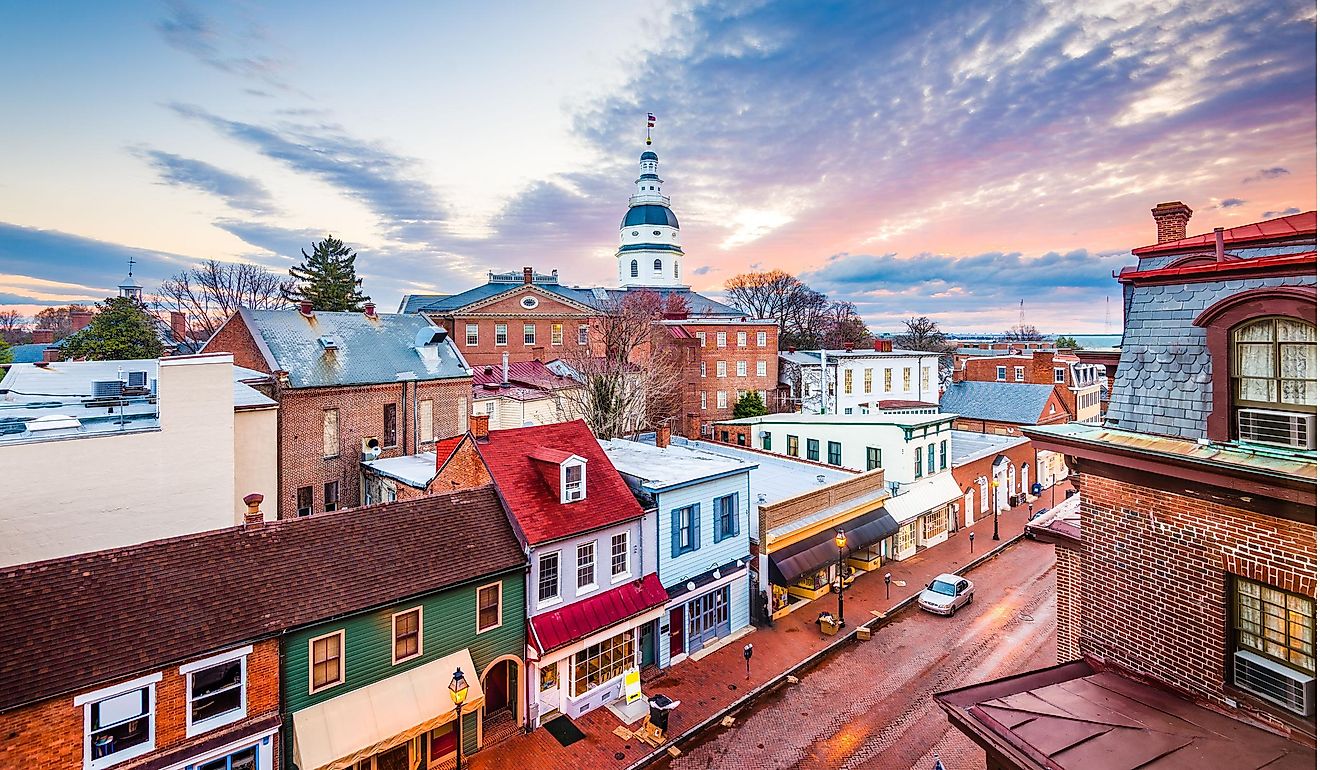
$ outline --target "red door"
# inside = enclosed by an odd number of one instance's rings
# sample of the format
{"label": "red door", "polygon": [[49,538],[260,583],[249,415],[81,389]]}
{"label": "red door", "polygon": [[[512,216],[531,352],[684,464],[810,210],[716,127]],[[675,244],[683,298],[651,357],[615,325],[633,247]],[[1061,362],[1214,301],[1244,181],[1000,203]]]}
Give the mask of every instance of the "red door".
{"label": "red door", "polygon": [[670,627],[670,654],[671,658],[681,655],[684,651],[683,629],[684,621],[684,611],[682,605],[671,610],[669,623]]}
{"label": "red door", "polygon": [[509,694],[509,678],[508,673],[510,662],[506,660],[500,662],[493,666],[487,675],[487,679],[483,689],[486,700],[485,709],[487,713],[493,713],[509,707],[510,703]]}

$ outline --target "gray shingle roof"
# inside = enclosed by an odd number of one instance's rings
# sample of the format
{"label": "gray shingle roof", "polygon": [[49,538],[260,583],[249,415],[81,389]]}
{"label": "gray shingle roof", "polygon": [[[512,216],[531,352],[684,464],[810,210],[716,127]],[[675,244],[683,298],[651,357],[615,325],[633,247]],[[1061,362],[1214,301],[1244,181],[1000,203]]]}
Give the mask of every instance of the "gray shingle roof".
{"label": "gray shingle roof", "polygon": [[[444,313],[449,312],[503,293],[522,289],[525,283],[491,282],[453,295],[406,295],[401,303],[400,312],[407,314],[422,312]],[[671,294],[680,294],[687,300],[692,316],[741,316],[745,315],[736,309],[685,288],[681,289],[656,288],[647,290],[654,291],[664,298]],[[601,307],[601,297],[613,297],[630,290],[617,288],[600,289],[569,287],[553,283],[538,283],[534,284],[537,288],[571,301],[594,308]]]}
{"label": "gray shingle roof", "polygon": [[[317,312],[310,319],[293,310],[243,310],[249,329],[262,338],[277,368],[289,372],[289,385],[296,388],[395,382],[406,379],[431,380],[469,377],[469,368],[450,338],[436,345],[414,347],[418,332],[431,327],[429,321],[421,315],[381,314],[372,319],[359,312]],[[327,351],[319,341],[321,337],[332,337],[337,349]]]}
{"label": "gray shingle roof", "polygon": [[969,382],[951,383],[940,399],[940,411],[973,419],[979,419],[1018,424],[1036,424],[1054,389],[1052,385],[1002,382]]}

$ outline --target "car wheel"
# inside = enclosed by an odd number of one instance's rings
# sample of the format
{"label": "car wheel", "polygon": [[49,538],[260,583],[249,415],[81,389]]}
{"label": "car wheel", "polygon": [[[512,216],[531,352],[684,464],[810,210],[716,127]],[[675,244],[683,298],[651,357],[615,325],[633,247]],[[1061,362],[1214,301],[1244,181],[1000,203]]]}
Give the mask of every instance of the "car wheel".
{"label": "car wheel", "polygon": [[970,604],[972,603],[974,598],[974,594],[968,596],[966,604]]}

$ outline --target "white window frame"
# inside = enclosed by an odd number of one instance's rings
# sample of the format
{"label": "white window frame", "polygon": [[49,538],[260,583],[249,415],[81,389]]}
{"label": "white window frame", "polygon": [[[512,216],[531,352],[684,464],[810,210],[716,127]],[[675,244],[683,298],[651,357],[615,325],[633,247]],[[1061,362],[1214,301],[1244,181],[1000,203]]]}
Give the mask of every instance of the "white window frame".
{"label": "white window frame", "polygon": [[700,378],[707,378],[707,362],[701,360],[700,365]]}
{"label": "white window frame", "polygon": [[1058,384],[1062,384],[1066,382],[1066,375],[1064,367],[1054,367],[1054,383]]}
{"label": "white window frame", "polygon": [[[249,645],[244,647],[219,654],[181,666],[178,671],[185,676],[185,703],[186,737],[190,738],[213,729],[244,719],[247,715],[247,659],[253,648]],[[240,705],[238,709],[197,722],[193,721],[192,709],[193,695],[193,676],[195,672],[234,661],[239,660],[241,665],[240,676]]]}
{"label": "white window frame", "polygon": [[723,378],[727,377],[727,361],[716,361],[716,378]]}
{"label": "white window frame", "polygon": [[744,331],[738,331],[736,338],[737,346],[741,348],[747,346],[747,333]]}
{"label": "white window frame", "polygon": [[[502,580],[486,584],[478,587],[475,594],[476,608],[475,626],[477,635],[483,633],[502,627],[503,613]],[[483,628],[481,625],[481,602],[480,598],[482,590],[494,587],[497,589],[497,618],[495,624]]]}
{"label": "white window frame", "polygon": [[[576,592],[579,596],[596,590],[599,586],[599,579],[596,540],[578,543],[575,549],[575,560],[574,571]],[[587,584],[581,584],[581,577],[580,573],[583,568],[582,557],[582,549],[590,547],[590,554],[591,582]]]}
{"label": "white window frame", "polygon": [[[312,695],[329,690],[344,683],[345,678],[345,629],[340,629],[322,635],[308,639],[308,694]],[[314,672],[315,668],[314,655],[314,646],[316,642],[337,635],[340,639],[339,649],[340,653],[339,677],[337,681],[327,683],[318,688],[314,684]]]}
{"label": "white window frame", "polygon": [[736,362],[736,376],[741,377],[747,377],[747,363],[744,359]]}
{"label": "white window frame", "polygon": [[[391,629],[390,643],[392,666],[417,659],[424,653],[424,638],[423,629],[424,609],[421,604],[392,614],[390,623]],[[412,613],[417,611],[418,619],[418,649],[416,653],[402,658],[395,657],[397,636],[397,620],[400,616]]]}
{"label": "white window frame", "polygon": [[996,381],[1007,381],[1007,366],[996,366]]}
{"label": "white window frame", "polygon": [[[508,346],[508,333],[507,324],[500,324],[498,322],[495,326],[494,338],[496,346]],[[503,337],[503,341],[501,341],[501,332]]]}
{"label": "white window frame", "polygon": [[523,323],[523,344],[528,345],[535,346],[537,337],[536,323]]}
{"label": "white window frame", "polygon": [[1025,382],[1025,370],[1024,366],[1014,366],[1014,382]]}
{"label": "white window frame", "polygon": [[[74,698],[74,706],[83,708],[84,716],[83,738],[84,756],[83,767],[87,770],[100,770],[156,750],[156,684],[162,680],[162,674],[158,672],[140,678],[80,695]],[[92,758],[91,705],[108,699],[144,688],[148,689],[148,705],[147,714],[149,721],[148,740],[138,746],[121,752],[97,759]]]}
{"label": "white window frame", "polygon": [[[562,580],[562,550],[557,550],[548,553],[538,554],[536,578],[536,605],[538,609],[554,605],[563,601]],[[540,594],[542,563],[552,557],[555,561],[554,581],[555,587],[555,594],[542,600]]]}
{"label": "white window frame", "polygon": [[700,406],[701,410],[707,410],[707,392],[703,391],[700,394]]}
{"label": "white window frame", "polygon": [[758,331],[756,339],[758,347],[764,347],[767,345],[767,341],[768,337],[766,332],[762,331]]}
{"label": "white window frame", "polygon": [[[611,574],[610,583],[617,583],[630,578],[632,574],[631,569],[631,543],[630,532],[626,530],[612,535],[610,541],[610,572]],[[616,573],[614,570],[614,547],[616,538],[623,537],[624,551],[624,571]]]}
{"label": "white window frame", "polygon": [[579,324],[578,331],[577,344],[580,346],[588,344],[588,340],[589,328],[587,324]]}
{"label": "white window frame", "polygon": [[696,335],[699,341],[701,347],[707,347],[706,332],[697,332]]}
{"label": "white window frame", "polygon": [[563,346],[563,323],[552,323],[550,327],[551,331],[551,346]]}
{"label": "white window frame", "polygon": [[465,324],[465,346],[470,347],[479,345],[479,324]]}
{"label": "white window frame", "polygon": [[727,391],[722,390],[717,392],[717,408],[722,409],[727,408]]}
{"label": "white window frame", "polygon": [[725,348],[727,345],[727,333],[722,331],[717,332],[716,339],[716,348]]}
{"label": "white window frame", "polygon": [[[571,460],[567,460],[560,465],[561,496],[561,504],[567,504],[573,502],[579,502],[587,499],[588,492],[587,485],[587,465],[585,460],[575,457]],[[580,483],[582,495],[575,499],[570,499],[569,492],[568,469],[572,467],[581,467],[581,478]]]}
{"label": "white window frame", "polygon": [[756,363],[756,375],[759,377],[763,377],[767,376],[768,368],[766,360],[758,360]]}

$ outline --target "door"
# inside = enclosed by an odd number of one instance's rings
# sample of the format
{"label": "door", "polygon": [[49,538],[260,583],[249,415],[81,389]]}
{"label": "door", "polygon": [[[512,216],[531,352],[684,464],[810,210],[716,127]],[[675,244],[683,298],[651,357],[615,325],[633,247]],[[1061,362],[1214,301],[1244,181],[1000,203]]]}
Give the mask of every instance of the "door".
{"label": "door", "polygon": [[729,613],[729,589],[727,586],[706,594],[693,600],[688,603],[688,635],[687,644],[689,652],[695,652],[705,644],[718,638],[723,634],[727,634],[730,626]]}
{"label": "door", "polygon": [[485,698],[485,711],[488,715],[509,708],[511,703],[510,692],[510,677],[509,672],[510,662],[506,660],[495,664],[487,674],[483,687]]}
{"label": "door", "polygon": [[684,651],[683,639],[684,617],[684,608],[680,606],[671,609],[669,621],[669,631],[670,637],[669,641],[670,659],[682,654]]}
{"label": "door", "polygon": [[653,621],[643,626],[641,634],[642,638],[641,643],[641,665],[645,666],[657,664],[655,639],[658,621]]}
{"label": "door", "polygon": [[974,523],[974,496],[973,489],[969,487],[965,495],[964,502],[964,514],[965,526],[972,526]]}

